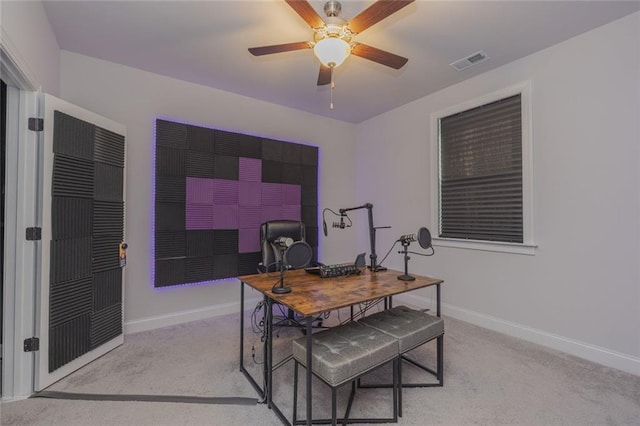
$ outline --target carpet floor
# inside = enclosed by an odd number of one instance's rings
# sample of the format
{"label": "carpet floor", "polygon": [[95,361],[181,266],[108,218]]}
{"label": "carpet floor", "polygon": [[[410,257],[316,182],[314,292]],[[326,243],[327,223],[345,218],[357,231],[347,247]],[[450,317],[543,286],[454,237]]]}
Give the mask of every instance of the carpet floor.
{"label": "carpet floor", "polygon": [[[445,317],[444,387],[408,388],[403,391],[404,414],[397,424],[409,425],[640,425],[640,377],[612,369],[463,322]],[[239,369],[239,313],[124,336],[124,344],[51,386],[48,390],[77,393],[167,395],[257,398],[256,393]],[[0,407],[0,425],[280,425],[280,420],[263,404],[241,405],[152,402],[89,401],[32,398],[4,403]],[[391,389],[359,389],[354,402],[353,415],[387,417],[391,412]],[[274,400],[287,416],[292,416],[292,396],[293,362],[288,362],[274,372]],[[260,378],[262,358],[261,333],[255,333],[251,313],[247,313],[245,324],[245,363],[255,378]],[[281,328],[274,343],[274,360],[280,360],[290,352],[291,340],[302,335],[298,329]],[[320,381],[314,383],[313,416],[329,416],[330,391]],[[435,364],[435,340],[411,353],[412,357],[428,365]],[[433,380],[428,374],[407,365],[403,370],[403,382]],[[367,382],[384,382],[390,375],[390,370],[380,369],[366,378]],[[304,374],[300,379],[299,413],[304,415]],[[335,312],[324,322],[329,326],[347,318],[343,311],[341,319]],[[339,392],[339,410],[343,408],[349,390],[347,385]]]}

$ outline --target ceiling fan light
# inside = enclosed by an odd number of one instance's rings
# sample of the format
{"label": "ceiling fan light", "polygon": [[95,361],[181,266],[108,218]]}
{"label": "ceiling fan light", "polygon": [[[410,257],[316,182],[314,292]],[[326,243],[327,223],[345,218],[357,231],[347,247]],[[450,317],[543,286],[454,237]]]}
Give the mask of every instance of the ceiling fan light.
{"label": "ceiling fan light", "polygon": [[349,55],[351,49],[349,43],[342,39],[337,37],[327,37],[317,42],[314,47],[314,53],[323,65],[330,67],[338,67]]}

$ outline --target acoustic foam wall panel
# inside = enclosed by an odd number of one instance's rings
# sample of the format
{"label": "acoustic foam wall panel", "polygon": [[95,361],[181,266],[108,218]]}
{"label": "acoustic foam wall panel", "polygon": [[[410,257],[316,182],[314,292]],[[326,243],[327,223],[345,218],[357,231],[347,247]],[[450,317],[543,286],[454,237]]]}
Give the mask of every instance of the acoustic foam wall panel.
{"label": "acoustic foam wall panel", "polygon": [[317,186],[318,148],[310,146],[158,119],[156,125],[154,265],[154,287],[161,287],[201,282],[255,273],[260,259],[259,229],[262,222],[279,219],[302,220],[307,227],[307,240],[317,254]]}

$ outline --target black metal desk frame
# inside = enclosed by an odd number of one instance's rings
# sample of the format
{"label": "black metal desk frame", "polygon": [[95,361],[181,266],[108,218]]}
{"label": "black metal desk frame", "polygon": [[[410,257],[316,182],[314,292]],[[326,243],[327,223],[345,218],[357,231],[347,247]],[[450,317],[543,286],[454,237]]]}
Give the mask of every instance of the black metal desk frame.
{"label": "black metal desk frame", "polygon": [[[266,403],[268,408],[272,410],[285,425],[291,426],[290,422],[273,400],[273,371],[283,363],[290,359],[290,356],[273,367],[273,300],[264,293],[263,298],[265,324],[263,352],[263,376],[261,386],[244,366],[244,300],[246,283],[241,280],[240,310],[240,370],[245,376],[261,398],[260,403]],[[306,425],[312,425],[312,368],[306,368]],[[305,316],[307,345],[306,358],[306,366],[312,366],[312,340],[314,315]],[[441,283],[436,283],[436,308],[437,316],[441,317]],[[392,295],[385,298],[385,309],[392,306]]]}

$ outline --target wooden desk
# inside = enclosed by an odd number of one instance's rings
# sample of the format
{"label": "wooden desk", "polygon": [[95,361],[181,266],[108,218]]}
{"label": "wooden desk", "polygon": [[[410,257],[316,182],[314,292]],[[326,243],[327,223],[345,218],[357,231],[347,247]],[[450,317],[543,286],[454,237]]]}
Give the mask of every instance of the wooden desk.
{"label": "wooden desk", "polygon": [[[283,305],[306,318],[307,352],[307,366],[312,366],[312,322],[314,317],[322,313],[378,299],[387,298],[409,291],[435,285],[437,290],[437,316],[440,316],[440,285],[443,281],[439,279],[415,275],[415,281],[403,281],[396,279],[402,272],[391,270],[372,273],[368,270],[360,275],[330,278],[321,278],[317,275],[307,273],[303,270],[286,271],[285,285],[291,287],[292,291],[286,294],[276,294],[271,291],[280,276],[264,274],[247,275],[238,277],[241,282],[241,327],[240,368],[268,405],[286,425],[290,423],[272,400],[272,373],[273,369],[272,350],[272,304],[276,302]],[[265,303],[265,350],[264,376],[265,382],[261,388],[245,369],[243,364],[244,328],[244,285],[251,287],[263,294]],[[312,368],[306,368],[307,379],[306,410],[307,424],[311,424],[312,414],[311,396]]]}

